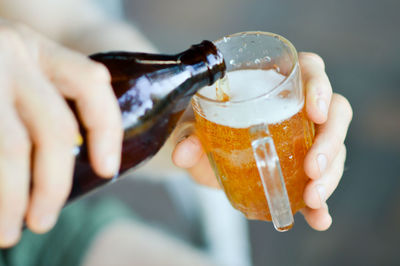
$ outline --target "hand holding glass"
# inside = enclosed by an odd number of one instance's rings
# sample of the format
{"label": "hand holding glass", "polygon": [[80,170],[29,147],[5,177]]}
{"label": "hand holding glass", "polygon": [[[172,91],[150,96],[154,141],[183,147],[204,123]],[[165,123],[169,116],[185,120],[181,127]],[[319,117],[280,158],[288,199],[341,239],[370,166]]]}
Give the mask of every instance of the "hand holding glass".
{"label": "hand holding glass", "polygon": [[314,135],[314,125],[308,120],[304,107],[304,95],[296,50],[291,43],[284,38],[275,34],[259,32],[244,32],[225,37],[214,43],[224,56],[227,67],[227,76],[230,89],[224,88],[230,99],[225,102],[218,100],[215,86],[203,89],[195,95],[192,102],[196,120],[196,129],[218,179],[232,205],[250,219],[272,220],[277,231],[285,231],[293,227],[293,214],[305,206],[302,197],[308,179],[303,169],[304,157],[311,146]]}

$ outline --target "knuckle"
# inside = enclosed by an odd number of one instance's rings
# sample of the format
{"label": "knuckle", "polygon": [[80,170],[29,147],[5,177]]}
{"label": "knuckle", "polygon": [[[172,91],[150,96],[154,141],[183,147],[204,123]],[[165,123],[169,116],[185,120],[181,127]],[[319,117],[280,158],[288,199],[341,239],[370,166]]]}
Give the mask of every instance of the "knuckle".
{"label": "knuckle", "polygon": [[[310,97],[315,97],[315,95],[326,94],[327,94],[327,86],[323,86],[326,84],[326,79],[322,76],[310,76],[308,80],[307,79],[306,88],[312,88],[307,91],[308,93],[307,95]],[[319,89],[314,89],[317,88]]]}
{"label": "knuckle", "polygon": [[338,137],[340,136],[336,137],[334,141],[332,141],[333,148],[334,152],[336,155],[341,152],[342,148],[342,145],[343,141],[342,137]]}
{"label": "knuckle", "polygon": [[88,70],[89,75],[94,79],[97,81],[106,83],[110,83],[111,79],[111,76],[108,70],[103,64],[96,62],[92,62],[91,66]]}
{"label": "knuckle", "polygon": [[351,122],[353,115],[353,111],[351,106],[349,102],[345,97],[340,94],[335,94],[334,97],[334,99],[343,111],[341,112],[344,112],[349,118]]}
{"label": "knuckle", "polygon": [[316,62],[324,69],[325,69],[325,63],[321,56],[318,55],[318,54],[310,52],[302,52],[301,55],[303,57],[305,57],[312,60]]}
{"label": "knuckle", "polygon": [[70,115],[67,115],[67,117],[60,126],[63,128],[59,130],[63,132],[63,134],[62,136],[67,140],[75,140],[77,134],[79,134],[78,125],[77,121]]}

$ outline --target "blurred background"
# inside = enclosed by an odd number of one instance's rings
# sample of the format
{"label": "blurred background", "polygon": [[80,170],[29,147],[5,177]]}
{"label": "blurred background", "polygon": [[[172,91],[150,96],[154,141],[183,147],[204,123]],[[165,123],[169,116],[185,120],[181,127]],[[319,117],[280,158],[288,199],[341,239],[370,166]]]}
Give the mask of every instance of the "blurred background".
{"label": "blurred background", "polygon": [[[398,101],[400,97],[400,54],[399,50],[400,0],[338,0],[334,1],[292,0],[253,0],[249,1],[231,0],[188,0],[184,1],[172,0],[126,1],[123,11],[125,16],[140,29],[156,46],[161,52],[174,53],[186,49],[189,45],[205,39],[214,40],[224,35],[242,31],[255,30],[274,32],[286,37],[301,51],[310,51],[318,53],[325,59],[326,69],[335,91],[346,96],[353,106],[354,116],[347,139],[348,156],[345,173],[338,189],[328,201],[333,219],[332,227],[327,232],[316,232],[308,227],[301,215],[295,217],[296,224],[292,230],[286,233],[277,233],[270,223],[250,221],[238,226],[242,238],[231,237],[235,230],[219,236],[233,248],[228,253],[240,249],[245,250],[238,256],[249,257],[254,266],[273,265],[400,265],[400,258],[398,240],[400,236],[400,180],[398,168],[400,155],[400,105]],[[140,179],[129,179],[117,183],[101,192],[97,196],[108,194],[118,195],[148,222],[164,228],[183,239],[205,249],[210,248],[211,242],[207,225],[210,221],[205,220],[184,204],[186,195],[179,195],[179,187],[170,182],[151,182]],[[219,218],[213,220],[214,226],[230,224],[229,220],[221,212]],[[225,262],[230,266],[247,264],[238,258],[237,263]],[[192,182],[181,177],[174,182]],[[247,229],[249,244],[243,243]],[[215,196],[204,196],[211,202]],[[170,197],[174,193],[179,197]],[[207,211],[207,207],[200,208]]]}

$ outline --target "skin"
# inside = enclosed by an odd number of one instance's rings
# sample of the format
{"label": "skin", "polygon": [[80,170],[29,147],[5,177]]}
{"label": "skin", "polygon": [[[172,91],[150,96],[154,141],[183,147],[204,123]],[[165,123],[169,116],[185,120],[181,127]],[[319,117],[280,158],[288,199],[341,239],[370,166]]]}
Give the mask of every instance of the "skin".
{"label": "skin", "polygon": [[[304,168],[310,180],[305,189],[303,197],[307,207],[301,211],[309,225],[316,230],[322,231],[328,229],[332,222],[326,201],[336,188],[342,176],[346,154],[346,149],[344,143],[345,138],[352,116],[352,110],[348,101],[342,96],[332,92],[332,88],[325,72],[325,66],[321,57],[313,53],[299,53],[299,60],[306,93],[306,109],[309,119],[316,124],[316,133],[315,140],[305,159]],[[176,166],[186,169],[197,182],[204,185],[218,188],[219,185],[205,153],[198,138],[193,131],[188,133],[188,127],[193,124],[193,117],[189,114],[175,132],[174,140],[176,146],[172,154],[172,159]]]}
{"label": "skin", "polygon": [[198,250],[178,239],[172,237],[165,232],[156,229],[143,223],[137,223],[125,220],[122,220],[111,224],[104,229],[102,233],[97,236],[83,260],[82,265],[87,266],[107,266],[111,265],[126,266],[138,265],[142,266],[164,265],[185,266],[189,265],[194,266],[217,266],[205,253]]}
{"label": "skin", "polygon": [[[0,133],[0,247],[6,247],[15,244],[19,237],[24,217],[29,228],[33,231],[39,233],[45,232],[53,226],[62,207],[71,189],[74,158],[72,151],[77,142],[79,134],[77,120],[67,105],[66,98],[76,103],[80,118],[88,133],[88,142],[91,163],[98,174],[104,177],[111,177],[118,169],[120,162],[121,143],[123,133],[119,108],[111,87],[109,74],[105,67],[91,61],[82,55],[60,46],[22,25],[0,20],[0,58],[2,58],[0,65],[0,114],[1,118]],[[98,110],[104,111],[101,116],[97,115]],[[29,186],[32,181],[32,188],[29,194]],[[97,97],[91,97],[95,93]]]}
{"label": "skin", "polygon": [[[135,28],[96,12],[85,12],[96,8],[85,1],[69,0],[59,1],[56,5],[49,0],[0,0],[0,15],[9,19],[0,21],[0,127],[0,248],[14,246],[19,239],[24,218],[31,230],[37,233],[44,233],[52,228],[71,188],[74,159],[71,151],[76,143],[78,134],[77,120],[72,114],[66,103],[66,99],[75,101],[78,107],[80,118],[89,133],[89,150],[91,162],[96,172],[106,178],[111,176],[119,166],[122,133],[121,118],[116,100],[111,90],[109,74],[103,66],[88,60],[86,54],[102,50],[120,50],[155,51]],[[306,91],[306,107],[309,118],[317,124],[316,139],[305,160],[305,170],[311,179],[303,194],[307,207],[302,212],[310,226],[317,230],[326,230],[332,222],[326,203],[341,179],[346,153],[343,144],[352,115],[350,104],[343,96],[333,93],[325,72],[323,60],[314,53],[299,53],[299,59]],[[187,170],[198,183],[213,187],[217,187],[217,182],[198,139],[190,130],[193,121],[190,115],[177,128],[169,144],[172,150],[172,161],[180,168]],[[41,12],[42,16],[28,16],[25,10],[31,10],[30,14]],[[325,156],[325,163],[318,164],[319,155]],[[23,21],[25,26],[11,21]],[[74,23],[70,23],[71,16],[75,18]],[[43,35],[51,36],[52,41]],[[96,97],[92,97],[95,89]],[[34,30],[25,25],[30,25]]]}

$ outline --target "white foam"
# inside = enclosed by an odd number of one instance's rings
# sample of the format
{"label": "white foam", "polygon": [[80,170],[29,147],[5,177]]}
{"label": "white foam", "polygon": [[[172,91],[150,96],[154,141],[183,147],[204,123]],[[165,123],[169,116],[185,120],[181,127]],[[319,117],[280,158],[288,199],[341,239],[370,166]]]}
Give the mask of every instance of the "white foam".
{"label": "white foam", "polygon": [[[274,70],[239,70],[237,71],[229,72],[227,76],[229,81],[230,88],[229,91],[230,101],[222,105],[214,104],[201,103],[203,112],[207,120],[211,121],[218,124],[236,128],[244,128],[263,123],[273,124],[278,123],[289,118],[298,112],[303,107],[303,101],[296,98],[296,94],[291,94],[294,96],[284,98],[274,93],[266,97],[253,98],[267,93],[276,87],[285,77]],[[210,86],[201,90],[200,94],[211,99],[216,99],[215,86]]]}

